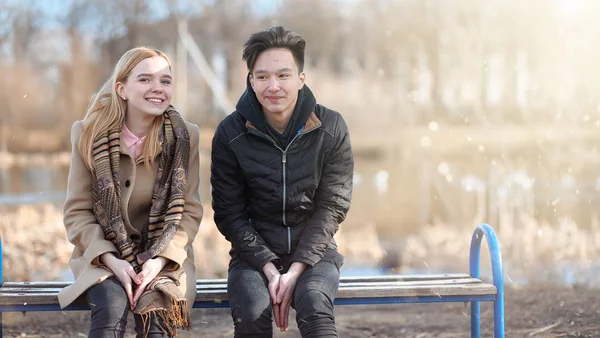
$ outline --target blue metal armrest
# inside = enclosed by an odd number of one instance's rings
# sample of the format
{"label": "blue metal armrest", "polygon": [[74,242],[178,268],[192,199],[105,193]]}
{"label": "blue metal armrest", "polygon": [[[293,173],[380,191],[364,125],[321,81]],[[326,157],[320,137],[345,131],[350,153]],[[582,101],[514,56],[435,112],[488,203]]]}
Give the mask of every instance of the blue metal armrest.
{"label": "blue metal armrest", "polygon": [[[502,261],[501,253],[498,239],[492,227],[487,224],[479,224],[475,230],[472,237],[470,251],[470,275],[475,278],[480,278],[480,254],[482,239],[484,236],[488,244],[491,259],[493,280],[493,285],[497,288],[497,293],[494,302],[494,338],[504,338],[505,334],[504,329],[504,283]],[[471,337],[480,337],[480,303],[474,300],[471,304]]]}

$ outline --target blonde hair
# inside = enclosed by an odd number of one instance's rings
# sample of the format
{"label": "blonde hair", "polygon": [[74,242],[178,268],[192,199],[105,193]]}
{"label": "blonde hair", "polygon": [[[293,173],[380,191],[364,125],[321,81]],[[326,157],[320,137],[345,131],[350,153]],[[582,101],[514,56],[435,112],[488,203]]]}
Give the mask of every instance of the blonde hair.
{"label": "blonde hair", "polygon": [[[116,93],[116,86],[117,82],[125,83],[135,66],[145,59],[153,57],[161,57],[165,59],[171,70],[171,63],[166,54],[159,50],[146,47],[136,47],[126,52],[117,63],[110,78],[104,84],[98,92],[92,97],[82,124],[82,132],[78,147],[80,153],[89,170],[93,170],[93,162],[92,145],[97,137],[115,129],[120,129],[125,117],[127,102]],[[160,140],[163,117],[158,115],[154,120],[149,133],[144,140],[141,153],[145,166],[149,169],[151,164],[160,150]]]}

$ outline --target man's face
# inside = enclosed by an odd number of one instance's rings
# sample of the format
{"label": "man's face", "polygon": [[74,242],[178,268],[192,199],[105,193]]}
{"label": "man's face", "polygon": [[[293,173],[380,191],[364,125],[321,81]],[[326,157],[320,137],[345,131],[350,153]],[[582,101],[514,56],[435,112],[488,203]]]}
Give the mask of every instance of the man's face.
{"label": "man's face", "polygon": [[250,76],[250,83],[257,97],[263,108],[263,112],[270,115],[277,120],[292,116],[298,97],[298,91],[303,87],[305,79],[305,74],[299,72],[292,53],[287,49],[279,48],[266,50],[259,55]]}

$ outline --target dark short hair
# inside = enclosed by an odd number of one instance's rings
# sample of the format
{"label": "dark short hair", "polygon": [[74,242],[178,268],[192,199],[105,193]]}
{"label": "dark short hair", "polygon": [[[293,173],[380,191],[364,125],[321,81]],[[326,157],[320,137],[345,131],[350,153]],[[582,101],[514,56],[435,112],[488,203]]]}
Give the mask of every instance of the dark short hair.
{"label": "dark short hair", "polygon": [[287,49],[292,53],[299,71],[302,72],[304,65],[304,54],[306,43],[303,37],[297,33],[294,32],[281,26],[274,26],[263,31],[257,32],[251,35],[249,39],[245,42],[242,59],[247,63],[248,70],[252,71],[260,54],[266,50],[274,48],[282,48]]}

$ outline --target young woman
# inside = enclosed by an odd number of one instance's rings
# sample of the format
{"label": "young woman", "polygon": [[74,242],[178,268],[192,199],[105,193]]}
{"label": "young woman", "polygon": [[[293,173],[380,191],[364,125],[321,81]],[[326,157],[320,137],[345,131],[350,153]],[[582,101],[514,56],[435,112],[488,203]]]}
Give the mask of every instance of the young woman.
{"label": "young woman", "polygon": [[191,244],[198,231],[203,211],[199,196],[199,130],[197,126],[184,121],[170,103],[172,91],[171,65],[167,56],[159,50],[141,47],[127,51],[118,62],[111,77],[93,98],[83,121],[74,122],[71,134],[72,154],[64,213],[64,221],[69,241],[75,246],[69,263],[75,278],[74,283],[59,293],[60,307],[66,307],[79,297],[84,297],[92,310],[89,337],[124,337],[129,310],[134,313],[138,337],[176,336],[178,328],[190,328],[190,310],[196,294],[194,257]]}

